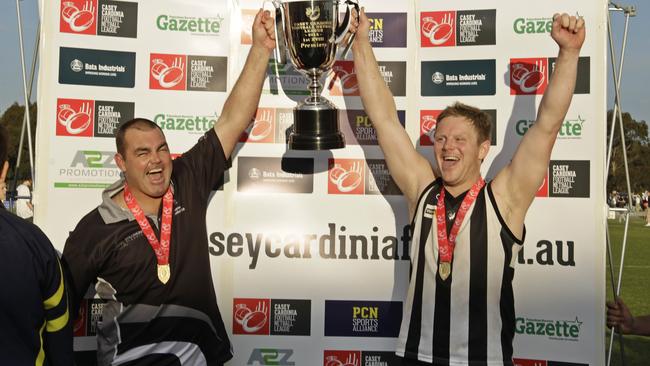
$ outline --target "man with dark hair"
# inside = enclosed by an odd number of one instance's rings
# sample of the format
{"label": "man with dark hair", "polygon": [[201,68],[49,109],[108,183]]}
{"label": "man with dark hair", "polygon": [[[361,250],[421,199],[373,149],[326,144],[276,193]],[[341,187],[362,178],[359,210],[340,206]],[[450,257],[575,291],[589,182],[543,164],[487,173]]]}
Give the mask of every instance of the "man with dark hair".
{"label": "man with dark hair", "polygon": [[173,161],[163,132],[157,124],[145,119],[136,119],[123,124],[117,132],[115,160],[124,177],[103,191],[103,203],[81,220],[66,242],[64,257],[70,269],[74,287],[74,303],[76,308],[90,284],[95,283],[96,296],[104,300],[102,320],[98,325],[98,364],[158,365],[163,364],[202,365],[222,365],[232,357],[231,345],[218,308],[210,270],[206,223],[207,200],[229,166],[229,158],[244,130],[252,120],[258,104],[270,56],[275,44],[272,17],[260,9],[253,23],[253,42],[241,75],[233,88],[213,129],[209,131],[188,151]]}
{"label": "man with dark hair", "polygon": [[[72,330],[68,308],[68,297],[61,265],[57,253],[48,239],[36,226],[10,213],[1,204],[0,211],[0,306],[0,365],[71,365],[73,360],[72,345]],[[9,166],[7,160],[7,135],[4,127],[0,125],[0,195],[0,201],[4,201],[6,192],[5,181]]]}
{"label": "man with dark hair", "polygon": [[440,174],[438,178],[427,160],[417,152],[398,119],[393,98],[381,75],[368,38],[370,23],[362,10],[356,40],[353,46],[355,68],[363,104],[375,129],[391,175],[405,196],[412,221],[411,274],[396,353],[403,358],[405,365],[465,365],[469,364],[512,365],[515,318],[512,283],[514,259],[524,240],[524,218],[547,171],[552,148],[569,107],[576,80],[579,53],[585,38],[584,20],[564,14],[554,16],[551,35],[560,48],[554,72],[540,105],[536,122],[524,136],[510,163],[486,184],[480,174],[481,163],[487,155],[490,146],[488,118],[478,110],[457,104],[443,111],[438,120],[434,135],[435,158]]}

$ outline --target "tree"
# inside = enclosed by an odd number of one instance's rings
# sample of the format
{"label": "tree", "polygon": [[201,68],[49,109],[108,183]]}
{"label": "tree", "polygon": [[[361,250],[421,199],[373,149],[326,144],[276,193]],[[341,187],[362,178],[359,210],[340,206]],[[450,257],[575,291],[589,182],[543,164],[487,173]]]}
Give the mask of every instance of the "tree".
{"label": "tree", "polygon": [[[20,145],[20,139],[23,122],[24,111],[24,107],[15,102],[0,116],[0,124],[6,127],[9,135],[8,157],[11,168],[8,178],[8,182],[14,182],[14,175],[19,179],[23,179],[31,177],[29,158],[29,150],[27,140],[27,131],[26,129],[21,157],[21,162],[18,172],[14,171],[17,165],[18,149]],[[32,141],[34,147],[35,143],[34,137],[36,129],[36,125],[37,107],[36,103],[32,103],[29,108],[30,112],[30,121],[32,136]],[[13,186],[8,189],[13,190]]]}
{"label": "tree", "polygon": [[[624,133],[625,133],[626,151],[632,192],[640,192],[644,190],[650,190],[650,139],[648,133],[648,126],[645,121],[637,121],[628,113],[622,113]],[[609,193],[613,190],[622,191],[626,191],[627,187],[625,175],[625,171],[619,121],[618,116],[616,117],[610,170],[607,179],[607,188]],[[611,109],[607,114],[607,141],[609,141],[610,132],[610,123],[612,115]]]}

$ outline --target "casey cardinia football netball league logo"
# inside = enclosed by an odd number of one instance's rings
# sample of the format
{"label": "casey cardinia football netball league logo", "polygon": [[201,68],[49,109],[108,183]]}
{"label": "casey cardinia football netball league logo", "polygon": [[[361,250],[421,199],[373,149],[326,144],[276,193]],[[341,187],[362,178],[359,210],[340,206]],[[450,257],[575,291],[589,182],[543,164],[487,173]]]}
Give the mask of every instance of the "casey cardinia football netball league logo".
{"label": "casey cardinia football netball league logo", "polygon": [[246,334],[269,335],[270,299],[239,299],[235,298],[233,301],[233,334]]}
{"label": "casey cardinia football netball league logo", "polygon": [[528,58],[524,59],[511,59],[510,64],[510,83],[511,95],[528,94],[543,94],[548,84],[548,59],[544,58]]}
{"label": "casey cardinia football netball league logo", "polygon": [[61,0],[60,21],[60,31],[68,33],[91,34],[96,34],[97,4],[97,0]]}
{"label": "casey cardinia football netball league logo", "polygon": [[443,111],[439,110],[420,110],[420,146],[432,146],[434,141],[434,134],[438,115]]}
{"label": "casey cardinia football netball league logo", "polygon": [[365,164],[364,160],[358,159],[329,159],[328,184],[328,193],[333,194],[364,194],[364,179],[365,173],[364,168]]}
{"label": "casey cardinia football netball league logo", "polygon": [[160,54],[150,54],[150,89],[184,90],[186,87],[186,74],[187,68],[186,55]]}
{"label": "casey cardinia football netball league logo", "polygon": [[274,143],[274,139],[275,111],[271,108],[258,108],[254,121],[242,135],[240,141],[243,142]]}
{"label": "casey cardinia football netball league logo", "polygon": [[421,44],[423,47],[442,46],[451,46],[455,45],[455,23],[456,15],[454,11],[445,11],[441,12],[421,12]]}
{"label": "casey cardinia football netball league logo", "polygon": [[329,85],[330,89],[330,95],[335,96],[359,96],[359,88],[357,78],[354,72],[354,66],[352,61],[337,61],[331,69],[331,73],[329,77],[329,82],[325,85]]}
{"label": "casey cardinia football netball league logo", "polygon": [[90,100],[64,99],[57,99],[56,132],[56,136],[85,136],[89,137],[93,136],[94,102]]}
{"label": "casey cardinia football netball league logo", "polygon": [[342,351],[324,350],[324,366],[361,366],[361,351]]}

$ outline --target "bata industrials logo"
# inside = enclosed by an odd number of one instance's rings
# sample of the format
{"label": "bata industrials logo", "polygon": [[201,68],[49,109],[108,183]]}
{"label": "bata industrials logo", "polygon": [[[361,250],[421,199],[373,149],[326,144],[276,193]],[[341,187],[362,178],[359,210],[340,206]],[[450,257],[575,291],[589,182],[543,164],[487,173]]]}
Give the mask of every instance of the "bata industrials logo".
{"label": "bata industrials logo", "polygon": [[525,359],[513,358],[514,366],[590,366],[587,364],[578,363],[572,362],[563,362],[559,361],[541,360]]}
{"label": "bata industrials logo", "polygon": [[582,161],[568,160],[551,160],[547,175],[535,196],[540,197],[556,197],[579,198],[586,198],[590,197],[590,161],[586,160]]}
{"label": "bata industrials logo", "polygon": [[[437,117],[443,110],[420,110],[420,146],[433,146],[435,129],[437,124]],[[491,145],[494,146],[496,145],[497,110],[481,110],[490,116],[491,122]]]}
{"label": "bata industrials logo", "polygon": [[67,33],[124,37],[137,38],[137,22],[138,4],[134,2],[99,0],[61,0],[60,5],[60,32]]}
{"label": "bata industrials logo", "polygon": [[420,15],[421,43],[421,47],[435,47],[458,46],[483,45],[494,45],[496,38],[495,26],[496,16],[496,10],[492,9],[490,10],[439,11],[431,12],[422,12]]}
{"label": "bata industrials logo", "polygon": [[[359,96],[359,87],[354,68],[353,61],[337,61],[334,65],[325,85],[327,85],[331,96]],[[378,62],[379,66],[379,70],[386,84],[389,88],[394,96],[406,96],[406,62]]]}
{"label": "bata industrials logo", "polygon": [[124,102],[101,101],[74,99],[65,99],[57,98],[56,134],[58,136],[101,137],[114,137],[117,129],[121,123],[134,118],[134,103]]}
{"label": "bata industrials logo", "polygon": [[237,191],[249,193],[313,193],[313,186],[314,160],[311,158],[286,158],[264,157],[239,157],[237,168]]}
{"label": "bata industrials logo", "polygon": [[[543,94],[547,88],[549,80],[555,67],[556,58],[514,58],[510,60],[509,70],[510,76],[510,95],[528,95]],[[578,74],[574,94],[588,94],[590,91],[589,69],[590,65],[590,57],[580,57],[578,64]]]}
{"label": "bata industrials logo", "polygon": [[60,47],[59,52],[59,83],[64,84],[101,86],[133,88],[135,83],[135,52],[126,52],[103,50]]}
{"label": "bata industrials logo", "polygon": [[311,315],[311,300],[292,300],[249,298],[235,298],[233,301],[233,334],[252,335],[282,335],[286,336],[297,335],[306,336],[310,335]]}
{"label": "bata industrials logo", "polygon": [[227,58],[214,56],[195,56],[175,54],[160,54],[152,53],[150,56],[150,72],[149,85],[150,89],[169,90],[210,91],[218,91],[225,92],[227,80]]}
{"label": "bata industrials logo", "polygon": [[344,350],[324,350],[323,365],[326,366],[397,366],[402,364],[401,362],[393,352],[379,351]]}
{"label": "bata industrials logo", "polygon": [[329,159],[328,180],[328,194],[375,195],[401,195],[401,192],[390,175],[386,162],[380,159]]}

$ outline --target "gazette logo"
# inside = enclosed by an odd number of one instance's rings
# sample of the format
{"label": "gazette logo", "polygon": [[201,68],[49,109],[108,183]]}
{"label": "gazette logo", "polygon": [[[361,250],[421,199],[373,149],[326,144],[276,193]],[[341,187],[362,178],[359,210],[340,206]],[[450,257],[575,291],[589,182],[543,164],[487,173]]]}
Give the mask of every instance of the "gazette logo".
{"label": "gazette logo", "polygon": [[114,51],[75,48],[61,47],[59,55],[59,83],[64,84],[87,85],[133,88],[135,83],[135,53]]}
{"label": "gazette logo", "polygon": [[344,337],[398,337],[401,319],[402,307],[402,302],[376,301],[351,301],[325,300],[325,336]]}
{"label": "gazette logo", "polygon": [[218,91],[225,92],[227,80],[227,58],[214,56],[198,56],[174,54],[160,54],[152,53],[150,56],[149,89],[174,90],[203,91]]}
{"label": "gazette logo", "polygon": [[514,366],[590,366],[587,364],[578,363],[570,362],[565,362],[557,361],[543,360],[523,359],[513,358]]}
{"label": "gazette logo", "polygon": [[422,96],[453,96],[476,95],[494,95],[496,90],[496,68],[495,60],[460,60],[458,61],[423,61],[421,64],[422,75],[421,82],[421,92]]}
{"label": "gazette logo", "polygon": [[313,184],[314,162],[313,158],[284,158],[262,157],[240,157],[238,161],[237,178],[237,188],[238,192],[254,193],[313,193]]}
{"label": "gazette logo", "polygon": [[67,33],[137,38],[137,22],[138,4],[134,2],[101,0],[61,0],[60,5],[60,32]]}
{"label": "gazette logo", "polygon": [[156,17],[156,28],[162,31],[179,32],[185,32],[196,35],[201,35],[218,36],[221,32],[222,27],[224,24],[224,17],[220,15],[212,17],[202,17],[180,16],[166,14],[162,14]]}
{"label": "gazette logo", "polygon": [[341,350],[324,350],[324,366],[397,366],[402,364],[401,362],[393,352],[379,351]]}
{"label": "gazette logo", "polygon": [[513,25],[513,31],[517,34],[521,35],[536,34],[540,34],[551,33],[553,20],[550,18],[542,17],[544,18],[525,18],[521,17],[514,20]]}
{"label": "gazette logo", "polygon": [[406,47],[407,43],[406,37],[407,35],[407,13],[366,13],[367,16],[370,23],[369,38],[372,46],[381,48],[384,47]]}
{"label": "gazette logo", "polygon": [[420,15],[420,31],[421,47],[469,46],[474,45],[494,45],[496,42],[496,9],[483,10],[445,11],[423,12]]}
{"label": "gazette logo", "polygon": [[164,131],[178,131],[190,134],[203,134],[213,128],[219,116],[215,115],[199,116],[193,115],[167,114],[161,113],[154,116],[153,121]]}
{"label": "gazette logo", "polygon": [[64,99],[57,99],[56,132],[56,136],[105,137],[114,137],[117,129],[121,123],[129,120],[134,117],[134,103],[125,102],[99,101],[75,99]]}
{"label": "gazette logo", "polygon": [[[357,79],[354,70],[354,66],[352,61],[337,61],[332,68],[332,72],[329,75],[325,85],[327,85],[331,96],[359,96],[359,88]],[[378,62],[379,66],[379,70],[385,82],[394,96],[406,96],[406,62]]]}
{"label": "gazette logo", "polygon": [[258,335],[282,335],[286,336],[297,335],[310,335],[311,315],[311,300],[254,299],[236,298],[233,301],[233,334]]}
{"label": "gazette logo", "polygon": [[247,365],[264,365],[293,366],[296,364],[292,359],[294,351],[293,349],[260,348],[259,348],[252,349],[252,351],[247,363]]}
{"label": "gazette logo", "polygon": [[[562,124],[559,132],[558,133],[558,139],[573,139],[573,140],[582,138],[583,131],[586,120],[579,115],[577,117],[569,119],[565,119],[564,123]],[[515,124],[515,131],[519,136],[523,136],[527,131],[534,124],[535,120],[527,119],[520,119]]]}
{"label": "gazette logo", "polygon": [[[510,78],[510,95],[528,95],[543,94],[546,89],[550,78],[555,67],[556,58],[514,58],[510,60],[509,70]],[[580,57],[578,64],[578,74],[574,94],[588,94],[590,91],[590,81],[589,79],[590,57]]]}
{"label": "gazette logo", "polygon": [[515,330],[517,334],[545,337],[552,340],[571,341],[578,342],[580,337],[580,330],[583,323],[576,316],[575,320],[560,320],[538,319],[519,317],[516,320]]}
{"label": "gazette logo", "polygon": [[[349,144],[355,144],[367,146],[369,145],[373,146],[378,145],[378,142],[375,128],[373,127],[372,122],[364,110],[339,110],[339,117],[341,124],[345,125],[347,123],[350,127],[354,138],[346,138]],[[400,124],[403,126],[405,125],[405,111],[400,109],[397,113]],[[343,133],[348,132],[344,130]]]}

